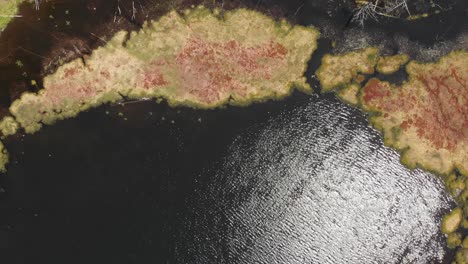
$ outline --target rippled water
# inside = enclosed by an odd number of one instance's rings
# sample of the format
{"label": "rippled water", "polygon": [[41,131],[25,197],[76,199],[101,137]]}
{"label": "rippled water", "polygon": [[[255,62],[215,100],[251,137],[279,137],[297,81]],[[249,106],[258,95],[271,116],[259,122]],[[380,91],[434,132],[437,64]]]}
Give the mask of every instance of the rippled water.
{"label": "rippled water", "polygon": [[400,164],[398,153],[383,146],[379,134],[364,122],[359,111],[334,100],[311,97],[309,103],[289,111],[251,128],[236,138],[222,159],[222,164],[214,166],[216,172],[209,186],[200,186],[193,200],[193,216],[187,218],[182,232],[188,232],[191,237],[186,244],[179,248],[181,260],[188,251],[193,263],[426,263],[433,261],[442,262],[444,254],[444,241],[439,231],[441,212],[449,207],[451,200],[444,192],[444,187],[436,177],[420,170],[410,171]]}
{"label": "rippled water", "polygon": [[[6,191],[0,197],[0,248],[10,252],[17,261],[11,261],[2,255],[5,263],[188,263],[192,264],[253,263],[277,264],[316,263],[426,263],[433,261],[447,263],[445,241],[439,230],[440,218],[454,204],[445,193],[442,183],[433,175],[419,171],[409,171],[399,163],[398,154],[382,145],[380,134],[368,126],[363,114],[331,97],[296,93],[283,101],[256,104],[246,108],[231,107],[212,111],[195,111],[187,109],[174,109],[148,102],[124,106],[95,109],[43,129],[36,134],[8,142],[11,158],[8,174],[0,178],[0,186]],[[120,111],[124,113],[126,120],[118,115]]]}
{"label": "rippled water", "polygon": [[[368,127],[361,113],[333,99],[310,97],[308,104],[291,97],[281,102],[258,104],[248,108],[231,108],[213,111],[190,111],[161,107],[130,105],[117,110],[129,115],[128,121],[116,121],[95,110],[46,128],[34,135],[8,144],[12,160],[7,176],[0,178],[0,201],[0,247],[22,261],[9,261],[5,254],[0,257],[7,263],[285,263],[415,263],[442,262],[445,241],[438,230],[441,217],[452,204],[439,180],[427,173],[407,170],[400,164],[396,152],[384,147],[377,132]],[[138,28],[127,19],[115,21],[115,2],[108,9],[100,8],[107,1],[87,1],[99,4],[86,5],[69,0],[57,2],[53,23],[49,23],[49,12],[43,12],[41,23],[33,16],[24,15],[7,36],[11,36],[8,47],[20,46],[25,49],[7,50],[10,62],[19,59],[29,66],[29,76],[40,80],[40,65],[47,65],[46,59],[58,52],[69,48],[67,43],[77,35],[84,41],[80,48],[93,47],[101,41],[86,34],[91,31],[98,35],[124,28]],[[409,24],[405,21],[381,22],[365,28],[365,33],[384,43],[387,48],[401,47],[400,34],[430,45],[443,39],[452,39],[465,29],[463,8],[454,8],[445,13]],[[277,2],[288,17],[304,25],[312,24],[320,28],[323,36],[334,37],[339,48],[355,44],[349,36],[358,36],[352,27],[344,27],[350,15],[329,1],[255,1],[252,6],[265,5],[266,11]],[[22,77],[24,69],[5,64],[1,66],[10,77],[3,80],[0,101],[4,106],[31,83]],[[327,42],[323,38],[318,48],[328,53]],[[73,27],[60,28],[62,21],[70,20]],[[63,17],[63,10],[73,10],[68,17]],[[280,116],[276,110],[283,106],[287,107]],[[269,109],[274,114],[265,122]],[[151,109],[152,118],[142,109]],[[419,48],[407,52],[420,54]],[[452,46],[444,42],[444,51]],[[316,69],[320,60],[316,53]],[[259,123],[245,130],[252,123]],[[142,1],[143,5],[153,1]]]}

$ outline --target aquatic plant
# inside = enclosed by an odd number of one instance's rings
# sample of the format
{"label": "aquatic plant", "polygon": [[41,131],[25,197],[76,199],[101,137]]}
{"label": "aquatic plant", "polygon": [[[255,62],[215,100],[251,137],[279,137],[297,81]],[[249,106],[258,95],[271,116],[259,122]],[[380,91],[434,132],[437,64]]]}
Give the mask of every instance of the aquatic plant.
{"label": "aquatic plant", "polygon": [[468,70],[468,51],[455,51],[433,63],[421,63],[412,61],[405,67],[410,79],[399,86],[374,78],[370,79],[362,88],[360,74],[368,74],[374,71],[362,66],[375,67],[384,74],[389,74],[398,70],[409,58],[404,54],[386,57],[373,53],[379,58],[369,56],[370,48],[339,55],[327,55],[322,60],[322,64],[316,74],[321,83],[323,92],[334,91],[341,99],[358,107],[368,113],[371,125],[383,133],[384,144],[401,152],[401,162],[411,169],[418,167],[441,176],[449,191],[458,203],[458,207],[444,218],[441,229],[447,236],[448,245],[453,248],[459,247],[457,258],[468,258],[467,250],[460,248],[463,238],[461,228],[468,229],[468,132]]}
{"label": "aquatic plant", "polygon": [[364,25],[365,21],[370,20],[378,21],[380,17],[395,18],[416,19],[428,16],[430,14],[426,12],[421,13],[418,9],[418,5],[423,5],[427,7],[423,9],[432,9],[434,14],[436,14],[445,9],[443,8],[432,0],[415,1],[401,0],[355,0],[352,21]]}
{"label": "aquatic plant", "polygon": [[12,103],[10,110],[15,119],[27,133],[34,133],[44,124],[51,124],[58,120],[75,116],[80,112],[102,104],[128,98],[164,98],[172,105],[183,105],[199,108],[213,108],[228,104],[243,105],[272,98],[281,98],[289,94],[295,87],[310,92],[310,88],[303,75],[307,66],[307,61],[316,47],[316,41],[319,35],[316,29],[290,25],[284,21],[279,23],[259,13],[244,9],[222,13],[213,12],[201,6],[191,10],[187,10],[183,16],[174,11],[164,16],[159,20],[146,24],[140,32],[133,32],[127,41],[125,32],[120,32],[105,46],[94,51],[91,56],[83,61],[78,59],[62,66],[53,74],[44,78],[44,89],[37,94],[26,93]]}
{"label": "aquatic plant", "polygon": [[18,4],[22,2],[22,0],[0,0],[0,32],[4,30],[4,29],[11,20],[16,17],[20,17],[17,14],[17,10]]}

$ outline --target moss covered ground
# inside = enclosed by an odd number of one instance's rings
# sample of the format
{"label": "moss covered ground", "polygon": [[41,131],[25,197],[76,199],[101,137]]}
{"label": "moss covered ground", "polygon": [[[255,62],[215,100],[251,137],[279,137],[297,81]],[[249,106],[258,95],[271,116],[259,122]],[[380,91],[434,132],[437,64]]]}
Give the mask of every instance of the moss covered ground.
{"label": "moss covered ground", "polygon": [[4,30],[11,21],[13,19],[18,16],[18,5],[24,2],[31,3],[31,4],[35,1],[31,0],[0,0],[0,32]]}

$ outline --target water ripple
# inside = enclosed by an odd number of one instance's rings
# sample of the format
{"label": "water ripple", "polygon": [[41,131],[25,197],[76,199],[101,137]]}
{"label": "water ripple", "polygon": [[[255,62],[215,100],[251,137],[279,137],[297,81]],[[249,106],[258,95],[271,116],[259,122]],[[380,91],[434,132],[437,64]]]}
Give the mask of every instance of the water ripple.
{"label": "water ripple", "polygon": [[[445,194],[442,183],[431,174],[418,170],[410,171],[400,164],[398,154],[383,146],[379,134],[365,124],[357,110],[350,108],[335,100],[325,100],[312,97],[308,104],[270,119],[267,123],[257,125],[236,138],[228,150],[223,164],[210,188],[199,190],[199,197],[194,197],[194,210],[200,220],[196,225],[205,227],[206,232],[200,233],[197,238],[200,244],[186,246],[195,253],[192,262],[243,263],[426,263],[432,261],[441,262],[444,254],[444,243],[438,231],[441,211],[450,207],[451,199]],[[210,207],[210,210],[197,210],[197,206]]]}

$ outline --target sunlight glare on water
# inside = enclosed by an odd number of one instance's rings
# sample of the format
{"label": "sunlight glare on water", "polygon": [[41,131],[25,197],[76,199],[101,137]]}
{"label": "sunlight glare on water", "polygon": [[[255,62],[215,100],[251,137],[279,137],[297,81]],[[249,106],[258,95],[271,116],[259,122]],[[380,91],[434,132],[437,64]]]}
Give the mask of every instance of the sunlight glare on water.
{"label": "sunlight glare on water", "polygon": [[198,203],[211,207],[211,212],[204,215],[206,222],[201,221],[198,225],[206,225],[205,232],[200,234],[197,241],[207,241],[202,245],[188,245],[198,253],[196,258],[198,264],[216,254],[225,263],[425,263],[432,261],[441,262],[444,254],[444,241],[439,231],[440,216],[451,206],[451,200],[444,191],[443,184],[434,176],[420,170],[410,171],[400,164],[398,153],[382,145],[380,135],[367,125],[360,112],[336,100],[311,97],[309,103],[291,111],[287,111],[263,124],[256,125],[237,137],[228,150],[222,166],[216,174],[216,184],[211,185],[209,189],[199,191]]}

